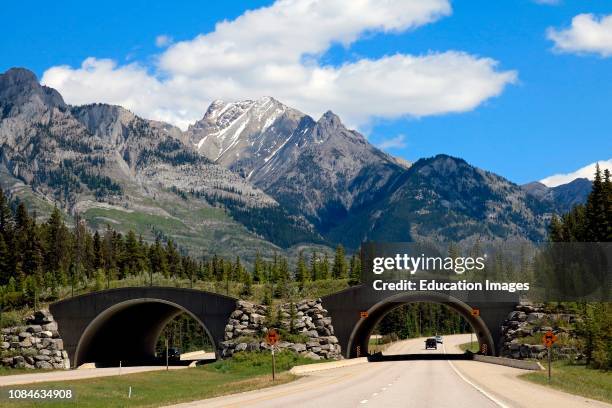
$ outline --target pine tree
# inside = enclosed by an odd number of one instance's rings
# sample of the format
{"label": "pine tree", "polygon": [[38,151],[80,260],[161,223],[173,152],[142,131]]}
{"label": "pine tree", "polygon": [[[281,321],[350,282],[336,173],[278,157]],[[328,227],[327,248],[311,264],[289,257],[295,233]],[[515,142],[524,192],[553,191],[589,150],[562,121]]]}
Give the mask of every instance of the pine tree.
{"label": "pine tree", "polygon": [[300,251],[298,255],[298,259],[296,267],[295,276],[295,280],[298,282],[300,290],[303,290],[305,284],[308,278],[308,272],[305,261],[303,251]]}
{"label": "pine tree", "polygon": [[104,261],[103,263],[102,245],[101,238],[99,232],[95,231],[93,238],[93,265],[96,270],[103,267]]}
{"label": "pine tree", "polygon": [[[180,256],[173,241],[169,240],[166,246],[166,256],[168,267],[169,275],[175,277],[180,277],[183,275],[183,271],[181,269]],[[164,276],[168,277],[167,275]]]}
{"label": "pine tree", "polygon": [[350,265],[350,271],[349,284],[352,285],[356,285],[360,283],[361,279],[361,261],[359,256],[355,254],[353,254],[351,258]]}
{"label": "pine tree", "polygon": [[294,302],[290,302],[289,315],[289,332],[292,334],[297,334],[296,324],[297,318],[297,312],[296,307]]}
{"label": "pine tree", "polygon": [[319,266],[319,273],[320,279],[325,280],[329,279],[330,277],[329,264],[329,259],[327,253],[325,253],[323,260]]}
{"label": "pine tree", "polygon": [[313,251],[311,255],[310,266],[310,268],[311,280],[314,281],[318,280],[320,276],[319,272],[318,257],[316,251]]}
{"label": "pine tree", "polygon": [[241,263],[240,258],[238,255],[232,269],[232,272],[230,280],[237,282],[243,282],[244,269]]}
{"label": "pine tree", "polygon": [[347,268],[345,256],[345,251],[343,246],[340,243],[336,248],[333,267],[332,270],[332,277],[335,279],[343,279],[347,277]]}
{"label": "pine tree", "polygon": [[0,285],[6,285],[12,274],[12,272],[10,269],[10,256],[9,249],[6,244],[4,237],[4,235],[0,233]]}
{"label": "pine tree", "polygon": [[260,283],[264,283],[266,279],[265,278],[265,269],[261,255],[259,251],[257,251],[254,263],[254,268],[253,273],[254,281]]}
{"label": "pine tree", "polygon": [[251,275],[248,271],[244,271],[241,275],[242,276],[242,280],[243,286],[242,285],[241,295],[244,297],[248,297],[252,295],[253,294],[252,287],[253,280]]}

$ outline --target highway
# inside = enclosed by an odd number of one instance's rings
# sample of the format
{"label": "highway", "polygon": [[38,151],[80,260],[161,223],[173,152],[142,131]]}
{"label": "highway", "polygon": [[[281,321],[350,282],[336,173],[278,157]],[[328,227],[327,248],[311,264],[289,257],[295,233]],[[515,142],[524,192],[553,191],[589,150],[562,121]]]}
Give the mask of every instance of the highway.
{"label": "highway", "polygon": [[[545,388],[517,378],[524,370],[472,361],[420,360],[408,361],[390,361],[361,364],[316,372],[291,383],[265,389],[188,403],[175,405],[174,408],[215,407],[297,407],[311,408],[330,407],[334,408],[357,407],[433,407],[437,408],[540,407],[547,404],[556,408],[593,407],[611,407],[611,405]],[[459,353],[457,345],[469,341],[470,335],[445,336],[445,348],[424,351],[424,338],[403,341],[396,343],[386,350],[385,354],[433,353]]]}

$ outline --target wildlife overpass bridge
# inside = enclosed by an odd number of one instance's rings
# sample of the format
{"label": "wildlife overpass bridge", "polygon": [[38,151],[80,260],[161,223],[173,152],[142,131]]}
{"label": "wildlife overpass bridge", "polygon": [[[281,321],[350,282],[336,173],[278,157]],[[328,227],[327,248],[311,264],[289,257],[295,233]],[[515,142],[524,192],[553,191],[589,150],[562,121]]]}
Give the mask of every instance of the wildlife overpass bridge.
{"label": "wildlife overpass bridge", "polygon": [[[236,306],[237,299],[222,295],[198,290],[167,287],[129,287],[106,290],[77,296],[51,304],[50,309],[58,324],[60,334],[73,366],[94,361],[98,366],[117,366],[121,360],[124,365],[147,364],[155,361],[155,346],[164,327],[176,316],[184,312],[200,323],[210,338],[218,356],[220,343],[224,340],[225,327]],[[327,309],[344,356],[348,358],[368,355],[368,339],[375,326],[386,313],[404,304],[419,302],[432,302],[446,305],[461,314],[473,327],[483,354],[497,355],[501,349],[501,324],[518,302],[517,298],[506,293],[490,293],[490,301],[481,299],[475,300],[461,293],[421,292],[403,292],[391,295],[385,292],[375,291],[367,285],[358,285],[322,298],[323,307]]]}

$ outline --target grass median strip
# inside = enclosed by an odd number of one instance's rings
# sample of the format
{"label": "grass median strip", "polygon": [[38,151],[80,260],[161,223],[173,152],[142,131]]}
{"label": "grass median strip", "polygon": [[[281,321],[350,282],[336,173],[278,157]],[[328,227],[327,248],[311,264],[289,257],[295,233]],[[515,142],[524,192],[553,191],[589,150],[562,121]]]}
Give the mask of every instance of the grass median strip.
{"label": "grass median strip", "polygon": [[[292,381],[295,377],[286,372],[293,366],[315,362],[288,352],[282,352],[277,355],[277,369],[280,373],[275,382],[271,381],[271,359],[269,353],[258,352],[254,353],[238,353],[234,358],[190,369],[151,372],[73,381],[53,382],[19,386],[3,387],[2,392],[3,398],[0,402],[0,407],[65,407],[71,404],[65,401],[48,401],[40,402],[7,400],[7,389],[63,389],[70,388],[75,393],[74,406],[83,407],[153,407],[208,398],[267,387]],[[129,386],[132,390],[131,398],[128,398]]]}
{"label": "grass median strip", "polygon": [[548,384],[547,371],[532,372],[521,376],[521,378],[543,385],[548,386],[570,393],[610,403],[612,403],[612,372],[586,368],[584,365],[571,364],[564,361],[553,362],[551,382],[550,385]]}

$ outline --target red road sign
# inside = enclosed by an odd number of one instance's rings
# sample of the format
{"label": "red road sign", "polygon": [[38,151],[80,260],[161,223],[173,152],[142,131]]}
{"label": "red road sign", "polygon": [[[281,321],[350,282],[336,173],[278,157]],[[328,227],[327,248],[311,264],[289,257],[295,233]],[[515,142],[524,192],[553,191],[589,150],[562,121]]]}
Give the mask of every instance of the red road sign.
{"label": "red road sign", "polygon": [[368,312],[366,311],[361,311],[360,313],[360,317],[363,318],[369,317],[368,316]]}
{"label": "red road sign", "polygon": [[480,316],[480,310],[477,308],[473,308],[471,311],[472,316]]}
{"label": "red road sign", "polygon": [[278,332],[274,329],[269,329],[265,337],[265,340],[268,345],[274,345],[280,340],[280,336]]}
{"label": "red road sign", "polygon": [[553,332],[549,330],[543,335],[542,340],[543,344],[548,348],[552,347],[552,345],[556,342],[558,338],[557,337]]}

